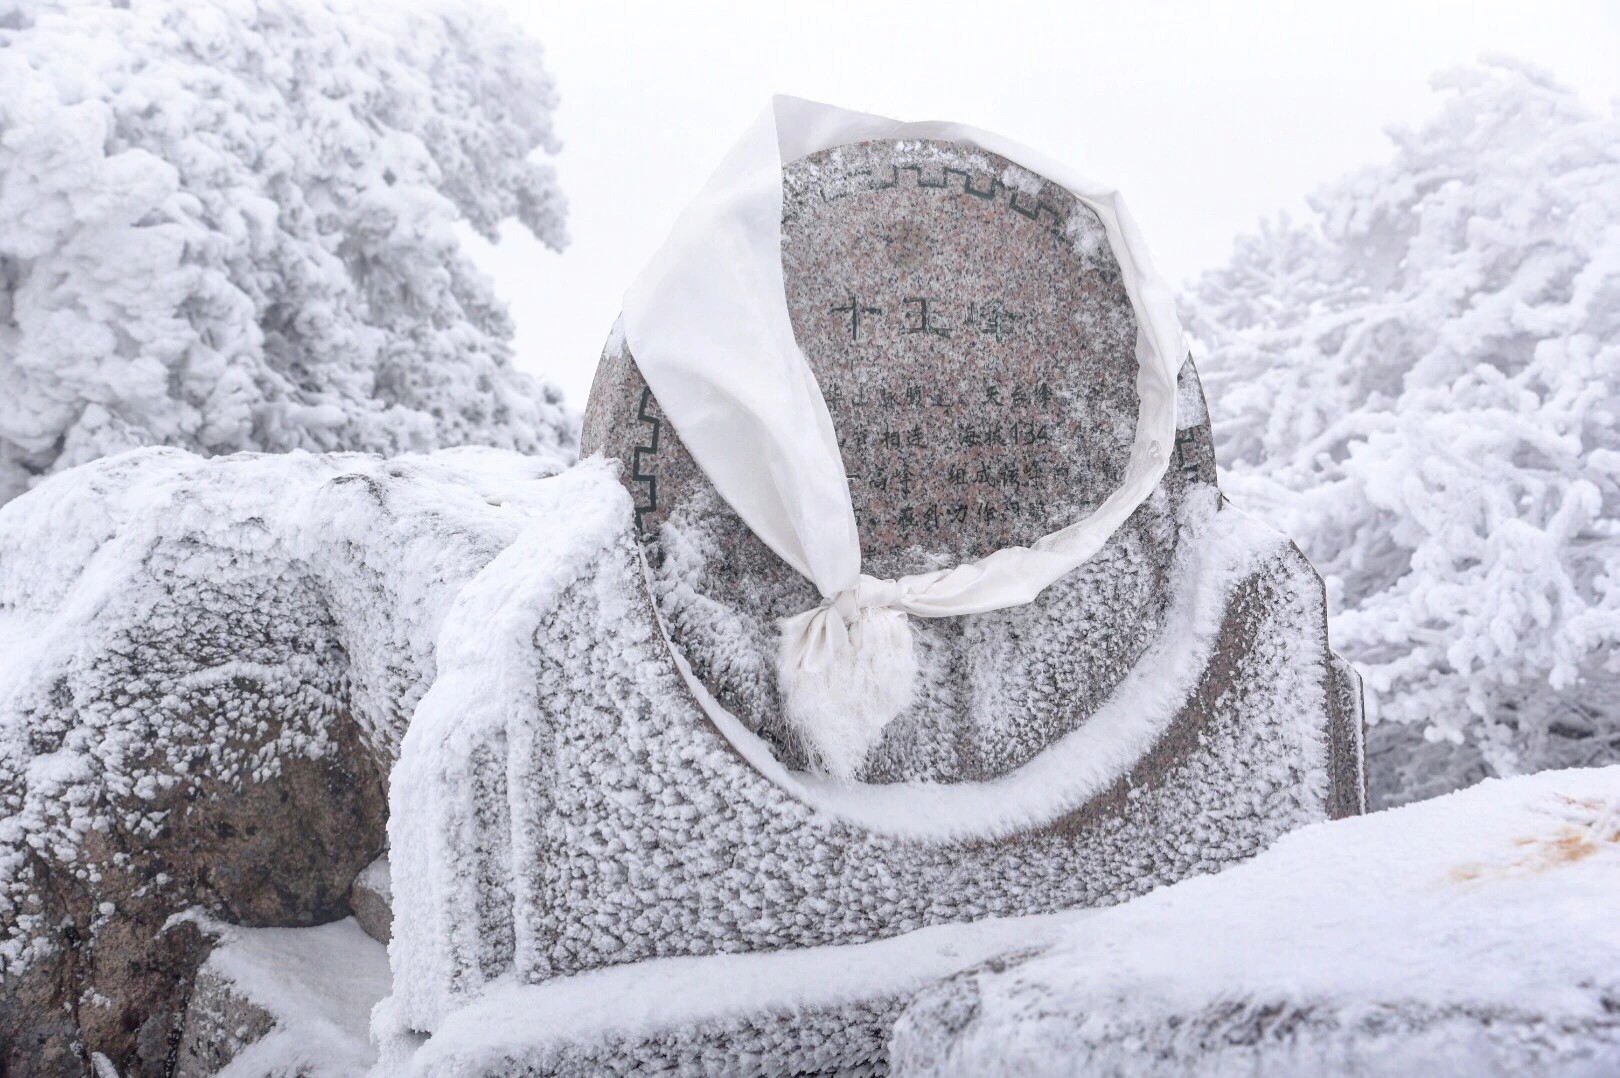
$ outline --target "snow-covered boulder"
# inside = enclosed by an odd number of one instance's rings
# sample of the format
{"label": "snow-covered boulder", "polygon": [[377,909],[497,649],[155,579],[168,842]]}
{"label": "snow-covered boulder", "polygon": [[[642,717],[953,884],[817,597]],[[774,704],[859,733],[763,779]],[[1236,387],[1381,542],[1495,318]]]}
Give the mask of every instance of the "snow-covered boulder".
{"label": "snow-covered boulder", "polygon": [[1620,766],[1487,782],[1468,791],[1386,812],[1302,829],[1243,866],[1178,884],[1067,926],[1055,946],[954,977],[916,997],[895,1028],[890,1057],[896,1075],[1158,1076],[1431,1075],[1620,1075]]}
{"label": "snow-covered boulder", "polygon": [[494,450],[457,450],[385,461],[366,455],[244,455],[206,460],[179,450],[152,449],[108,458],[55,477],[0,509],[0,955],[5,975],[0,1004],[0,1068],[18,1073],[74,1075],[89,1052],[102,1052],[120,1071],[165,1065],[193,972],[209,951],[205,924],[309,925],[346,915],[351,882],[383,849],[387,776],[407,718],[433,678],[437,630],[454,594],[535,519],[534,493],[557,463]]}

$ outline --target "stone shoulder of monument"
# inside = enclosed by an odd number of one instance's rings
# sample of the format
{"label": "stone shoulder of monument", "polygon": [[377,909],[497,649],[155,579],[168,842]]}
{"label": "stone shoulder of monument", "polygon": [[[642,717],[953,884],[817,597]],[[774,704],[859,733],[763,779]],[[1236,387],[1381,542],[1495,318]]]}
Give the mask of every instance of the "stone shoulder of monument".
{"label": "stone shoulder of monument", "polygon": [[0,1032],[11,1073],[72,1074],[83,1064],[76,1045],[101,1053],[126,1072],[167,1059],[192,977],[214,943],[206,924],[311,925],[348,912],[351,882],[383,847],[387,778],[409,715],[434,675],[434,647],[447,600],[523,529],[555,507],[530,496],[557,464],[484,449],[385,460],[363,455],[247,455],[207,460],[176,450],[141,450],[63,473],[0,509],[0,957],[5,971]]}
{"label": "stone shoulder of monument", "polygon": [[534,983],[643,960],[876,941],[930,924],[1116,903],[1166,882],[1246,858],[1293,828],[1360,807],[1359,788],[1337,790],[1329,740],[1339,684],[1328,648],[1321,582],[1290,543],[1223,503],[1212,487],[1186,503],[1173,583],[1172,625],[1104,710],[1029,766],[1002,780],[912,789],[827,784],[781,767],[744,728],[720,728],[702,711],[682,680],[655,616],[634,526],[634,505],[610,461],[588,461],[545,484],[570,511],[570,528],[529,530],[460,593],[444,625],[437,680],[419,705],[393,777],[394,1020],[399,1031],[433,1031],[497,983]]}

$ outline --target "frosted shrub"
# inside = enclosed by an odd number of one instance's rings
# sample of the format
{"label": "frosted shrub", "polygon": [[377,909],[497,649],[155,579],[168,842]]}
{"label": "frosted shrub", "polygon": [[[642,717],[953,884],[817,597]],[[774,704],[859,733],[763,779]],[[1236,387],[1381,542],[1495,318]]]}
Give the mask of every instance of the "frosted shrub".
{"label": "frosted shrub", "polygon": [[1199,279],[1186,302],[1187,323],[1203,346],[1219,454],[1233,498],[1296,537],[1328,580],[1335,646],[1364,670],[1371,700],[1374,801],[1388,804],[1443,792],[1483,776],[1620,760],[1620,286],[1620,125],[1538,72],[1503,63],[1449,74],[1436,82],[1449,95],[1435,119],[1416,130],[1393,130],[1394,160],[1351,175],[1315,196],[1309,221],[1271,221],[1237,244],[1231,263]]}
{"label": "frosted shrub", "polygon": [[443,12],[307,0],[134,0],[125,4],[0,1],[0,503],[44,475],[133,445],[166,444],[212,454],[248,449],[416,451],[469,442],[566,457],[570,438],[557,391],[511,368],[509,316],[459,245],[458,220],[493,240],[502,221],[513,217],[553,249],[564,245],[564,206],[549,165],[530,160],[531,151],[557,149],[550,123],[556,97],[538,46],[496,13],[457,3]]}

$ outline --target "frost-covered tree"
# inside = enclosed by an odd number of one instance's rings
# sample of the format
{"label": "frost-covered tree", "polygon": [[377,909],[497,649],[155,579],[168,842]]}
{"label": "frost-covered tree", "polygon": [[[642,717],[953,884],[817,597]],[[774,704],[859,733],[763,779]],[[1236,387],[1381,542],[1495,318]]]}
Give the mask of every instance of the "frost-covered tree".
{"label": "frost-covered tree", "polygon": [[1620,760],[1620,125],[1614,113],[1595,113],[1544,74],[1504,61],[1437,79],[1447,96],[1436,118],[1417,129],[1392,131],[1395,157],[1319,192],[1302,224],[1281,218],[1238,242],[1230,264],[1198,280],[1185,304],[1188,326],[1202,343],[1220,454],[1235,498],[1296,536],[1328,580],[1336,646],[1367,674],[1373,717],[1371,775],[1376,800],[1390,803],[1441,792],[1485,775]]}
{"label": "frost-covered tree", "polygon": [[0,0],[0,502],[19,494],[40,476],[134,445],[165,444],[213,454],[242,450],[351,449],[391,453],[473,443],[557,456],[573,451],[558,392],[512,368],[510,317],[458,242],[459,221],[494,240],[501,222],[513,217],[553,249],[564,245],[564,208],[551,168],[530,155],[558,148],[550,124],[556,97],[538,45],[496,12],[461,3],[434,10],[338,0]]}

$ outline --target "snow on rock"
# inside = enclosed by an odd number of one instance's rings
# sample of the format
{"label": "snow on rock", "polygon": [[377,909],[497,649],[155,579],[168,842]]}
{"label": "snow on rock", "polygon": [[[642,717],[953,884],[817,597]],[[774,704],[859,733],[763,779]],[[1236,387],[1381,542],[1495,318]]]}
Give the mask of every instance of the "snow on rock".
{"label": "snow on rock", "polygon": [[[1178,625],[1095,728],[1075,730],[1076,753],[1062,745],[997,781],[834,787],[783,769],[750,731],[706,718],[659,630],[633,528],[632,502],[607,465],[590,460],[542,487],[568,515],[569,528],[530,528],[459,592],[440,632],[437,679],[416,710],[393,774],[389,823],[394,903],[394,993],[376,1020],[385,1060],[399,1068],[422,1043],[451,1059],[464,1009],[485,995],[627,963],[870,942],[932,925],[1113,903],[1250,856],[1286,831],[1329,815],[1331,782],[1323,714],[1337,675],[1327,648],[1320,582],[1290,543],[1208,495],[1187,500],[1174,570]],[[753,1025],[726,1040],[737,1067],[769,1050],[766,1034]],[[817,1036],[853,1038],[827,1052],[856,1051],[872,1025],[827,1023]]]}
{"label": "snow on rock", "polygon": [[895,1028],[890,1051],[897,1076],[1049,1075],[1286,1076],[1306,1074],[1383,1075],[1612,1075],[1620,1072],[1620,790],[1620,766],[1488,782],[1462,793],[1364,817],[1311,826],[1286,837],[1252,861],[1215,876],[1189,880],[1067,926],[1057,943],[1033,955],[957,976],[918,995]]}
{"label": "snow on rock", "polygon": [[174,1078],[255,1078],[295,1074],[303,1078],[359,1078],[375,1063],[376,1052],[369,1039],[370,1010],[388,993],[389,971],[385,946],[370,938],[352,918],[312,928],[230,929],[199,970],[182,1029]]}
{"label": "snow on rock", "polygon": [[385,854],[376,859],[357,876],[349,893],[349,903],[357,921],[368,935],[386,945],[391,935],[392,913],[391,866]]}
{"label": "snow on rock", "polygon": [[75,1074],[79,1039],[119,1066],[165,1052],[185,986],[209,946],[196,922],[170,919],[192,906],[226,922],[265,925],[311,924],[344,914],[351,881],[382,849],[387,773],[410,712],[433,678],[436,633],[455,593],[554,501],[535,497],[555,463],[497,450],[464,449],[387,460],[359,454],[199,457],[174,449],[148,449],[104,459],[52,478],[0,510],[0,726],[0,958],[7,973],[0,1005],[0,1042],[19,1071]]}

